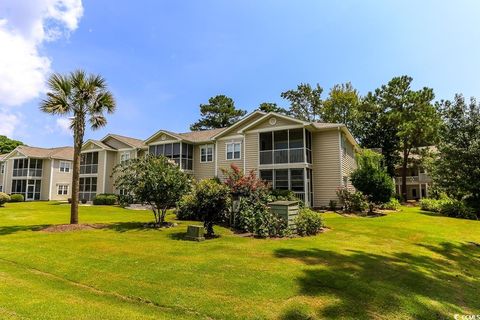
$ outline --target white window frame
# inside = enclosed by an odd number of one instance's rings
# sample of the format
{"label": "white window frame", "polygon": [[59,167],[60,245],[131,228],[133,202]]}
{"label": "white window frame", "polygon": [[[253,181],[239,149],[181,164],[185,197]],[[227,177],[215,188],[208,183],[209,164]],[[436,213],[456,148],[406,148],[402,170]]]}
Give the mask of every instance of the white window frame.
{"label": "white window frame", "polygon": [[6,164],[2,163],[0,165],[0,174],[4,174],[5,172],[5,165]]}
{"label": "white window frame", "polygon": [[[242,142],[229,142],[231,143],[226,143],[226,160],[231,161],[237,160],[241,160],[242,158]],[[239,145],[239,157],[237,158],[235,158],[235,145]],[[231,146],[233,147],[233,151],[231,152],[232,156],[232,158],[230,158],[228,157],[229,151],[229,146]]]}
{"label": "white window frame", "polygon": [[130,152],[123,152],[120,157],[120,163],[123,163],[130,160]]}
{"label": "white window frame", "polygon": [[68,195],[69,188],[69,184],[58,184],[57,187],[57,195]]}
{"label": "white window frame", "polygon": [[[203,163],[213,162],[214,150],[214,145],[212,144],[207,144],[209,145],[204,145],[200,146],[200,162]],[[211,160],[208,160],[209,156],[211,156]],[[208,150],[211,150],[211,153],[209,154]],[[205,150],[205,154],[201,153]],[[206,159],[204,160],[203,161],[203,156]]]}
{"label": "white window frame", "polygon": [[60,161],[59,166],[59,172],[65,173],[69,173],[71,170],[71,161]]}

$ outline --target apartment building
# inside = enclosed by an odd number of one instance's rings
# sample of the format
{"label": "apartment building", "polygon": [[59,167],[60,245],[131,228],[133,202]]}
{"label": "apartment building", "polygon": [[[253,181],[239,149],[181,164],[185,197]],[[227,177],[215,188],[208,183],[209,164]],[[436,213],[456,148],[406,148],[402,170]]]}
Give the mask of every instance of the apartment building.
{"label": "apartment building", "polygon": [[359,147],[345,125],[341,124],[314,122],[307,122],[277,113],[267,113],[255,111],[228,128],[182,133],[176,133],[161,129],[144,141],[137,139],[111,134],[100,140],[88,140],[84,145],[82,151],[80,198],[90,200],[98,193],[121,193],[114,189],[112,171],[114,166],[122,161],[147,154],[162,155],[172,159],[184,170],[198,179],[217,177],[223,178],[222,169],[228,169],[233,163],[245,171],[255,170],[262,179],[269,181],[275,189],[291,190],[308,205],[315,207],[327,206],[330,200],[337,200],[336,191],[339,186],[350,186],[349,175],[356,167],[355,155]]}
{"label": "apartment building", "polygon": [[73,147],[45,148],[41,148],[25,146],[19,146],[11,152],[0,156],[0,191],[9,194],[22,194],[26,201],[39,200],[67,200],[71,195]]}

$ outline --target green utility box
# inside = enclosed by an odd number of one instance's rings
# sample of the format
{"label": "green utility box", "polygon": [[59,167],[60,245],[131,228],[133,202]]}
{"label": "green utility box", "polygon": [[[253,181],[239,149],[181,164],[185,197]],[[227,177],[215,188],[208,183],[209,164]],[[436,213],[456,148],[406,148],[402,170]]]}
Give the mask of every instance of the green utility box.
{"label": "green utility box", "polygon": [[204,228],[203,226],[193,225],[189,225],[187,229],[186,239],[188,240],[197,241],[201,241],[205,240],[204,235]]}
{"label": "green utility box", "polygon": [[299,213],[299,205],[298,201],[276,201],[268,204],[268,205],[273,213],[287,221],[288,226],[294,231],[296,231],[295,219]]}

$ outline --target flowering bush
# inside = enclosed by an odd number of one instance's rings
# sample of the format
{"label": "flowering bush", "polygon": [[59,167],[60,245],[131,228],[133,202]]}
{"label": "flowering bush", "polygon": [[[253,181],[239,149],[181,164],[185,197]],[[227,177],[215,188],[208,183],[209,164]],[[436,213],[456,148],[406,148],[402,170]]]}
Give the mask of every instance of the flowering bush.
{"label": "flowering bush", "polygon": [[7,195],[7,194],[0,192],[0,206],[3,206],[5,203],[10,201],[10,196]]}
{"label": "flowering bush", "polygon": [[344,211],[349,212],[362,212],[368,208],[368,203],[365,197],[362,193],[357,191],[353,191],[345,187],[337,188],[337,195],[344,207]]}
{"label": "flowering bush", "polygon": [[254,196],[258,198],[262,198],[266,197],[269,191],[268,183],[258,178],[254,170],[251,170],[248,174],[244,174],[244,173],[239,167],[234,164],[231,164],[230,169],[221,169],[225,177],[225,183],[230,189],[232,194],[247,197]]}

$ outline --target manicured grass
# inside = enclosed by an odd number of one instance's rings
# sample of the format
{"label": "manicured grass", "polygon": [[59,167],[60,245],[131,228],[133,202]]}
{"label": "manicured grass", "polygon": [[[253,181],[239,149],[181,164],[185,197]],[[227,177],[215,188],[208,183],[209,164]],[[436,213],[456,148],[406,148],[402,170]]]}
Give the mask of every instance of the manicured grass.
{"label": "manicured grass", "polygon": [[180,222],[177,228],[158,230],[144,230],[141,223],[152,220],[151,212],[132,211],[114,207],[80,207],[80,218],[83,223],[109,223],[108,228],[57,233],[38,231],[42,226],[68,222],[69,206],[52,203],[34,203],[11,203],[0,209],[0,319],[7,319],[256,319],[287,319],[296,314],[310,314],[317,318],[384,319],[433,319],[452,318],[454,314],[480,314],[480,247],[469,242],[480,242],[480,222],[455,219],[429,215],[416,208],[405,208],[400,212],[377,218],[348,218],[332,213],[324,214],[326,223],[332,229],[315,237],[280,240],[265,240],[237,237],[227,229],[217,228],[220,238],[199,243],[182,240],[188,222]]}

